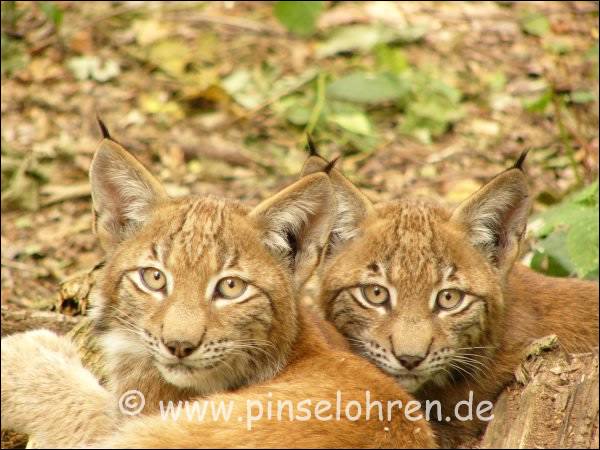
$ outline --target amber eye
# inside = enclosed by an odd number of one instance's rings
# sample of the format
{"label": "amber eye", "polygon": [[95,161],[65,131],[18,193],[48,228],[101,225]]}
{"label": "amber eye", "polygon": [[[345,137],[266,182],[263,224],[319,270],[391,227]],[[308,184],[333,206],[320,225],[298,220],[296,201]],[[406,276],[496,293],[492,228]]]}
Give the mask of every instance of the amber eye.
{"label": "amber eye", "polygon": [[237,277],[227,277],[222,279],[217,283],[216,290],[219,296],[226,299],[233,299],[237,298],[242,295],[245,291],[247,287],[247,282]]}
{"label": "amber eye", "polygon": [[465,294],[461,291],[457,289],[445,289],[438,293],[436,301],[438,306],[443,309],[452,309],[458,306],[464,298]]}
{"label": "amber eye", "polygon": [[389,300],[389,291],[385,287],[378,285],[374,284],[361,287],[361,292],[364,299],[370,303],[377,305],[381,305],[385,303]]}
{"label": "amber eye", "polygon": [[153,291],[160,291],[164,289],[166,285],[166,277],[164,273],[158,269],[153,267],[149,267],[140,269],[140,275],[145,286],[149,289]]}

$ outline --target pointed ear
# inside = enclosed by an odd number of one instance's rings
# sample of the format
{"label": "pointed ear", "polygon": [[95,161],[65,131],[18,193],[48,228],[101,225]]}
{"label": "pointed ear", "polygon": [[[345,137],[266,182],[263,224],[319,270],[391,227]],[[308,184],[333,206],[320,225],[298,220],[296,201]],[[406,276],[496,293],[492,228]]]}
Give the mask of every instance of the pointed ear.
{"label": "pointed ear", "polygon": [[505,274],[519,255],[520,244],[525,232],[530,206],[530,201],[526,177],[518,166],[501,173],[457,207],[450,219],[464,228],[471,243],[477,248],[497,267]]}
{"label": "pointed ear", "polygon": [[[335,167],[329,171],[329,173],[336,202],[335,215],[333,219],[331,234],[325,254],[326,259],[333,256],[345,243],[355,237],[358,233],[360,223],[369,215],[374,214],[374,210],[372,202],[351,182]],[[328,166],[329,162],[317,154],[311,154],[304,164],[301,174],[302,178],[318,171],[322,171]]]}
{"label": "pointed ear", "polygon": [[316,173],[301,179],[274,196],[262,202],[249,214],[258,221],[262,231],[264,243],[272,253],[286,262],[294,273],[297,286],[304,284],[319,263],[320,257],[330,231],[334,202],[331,184],[326,173]]}
{"label": "pointed ear", "polygon": [[122,147],[110,139],[105,138],[101,142],[93,158],[89,173],[90,180],[94,215],[94,229],[97,234],[104,249],[108,250],[121,241],[148,219],[151,210],[158,201],[167,198],[166,192],[157,179],[150,174],[147,169]]}

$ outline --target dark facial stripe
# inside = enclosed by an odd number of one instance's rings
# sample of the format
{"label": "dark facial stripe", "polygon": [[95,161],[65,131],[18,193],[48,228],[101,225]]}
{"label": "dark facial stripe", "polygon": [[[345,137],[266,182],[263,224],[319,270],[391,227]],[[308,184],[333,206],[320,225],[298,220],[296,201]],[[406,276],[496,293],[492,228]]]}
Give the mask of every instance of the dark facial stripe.
{"label": "dark facial stripe", "polygon": [[356,317],[352,317],[348,318],[339,325],[339,327],[343,329],[352,326],[363,329],[368,327],[367,326],[367,321],[362,318],[358,317],[354,316]]}
{"label": "dark facial stripe", "polygon": [[372,274],[374,275],[379,275],[380,273],[380,269],[379,265],[375,262],[371,262],[367,267],[368,270],[374,273]]}
{"label": "dark facial stripe", "polygon": [[452,316],[457,317],[470,310],[473,306],[473,305],[478,304],[483,302],[483,300],[477,298],[472,301],[471,302],[470,304],[460,311],[453,314],[452,315]]}
{"label": "dark facial stripe", "polygon": [[126,277],[126,278],[135,289],[141,294],[145,296],[151,295],[150,294],[141,289],[133,280],[128,277]]}
{"label": "dark facial stripe", "polygon": [[347,306],[344,307],[334,312],[331,320],[334,322],[342,315],[348,314],[352,314],[353,311],[352,311],[351,307]]}
{"label": "dark facial stripe", "polygon": [[263,310],[260,312],[251,313],[246,316],[245,320],[239,322],[235,325],[237,329],[242,331],[246,331],[248,324],[254,323],[258,323],[262,325],[266,329],[270,329],[271,323],[265,318],[266,314]]}
{"label": "dark facial stripe", "polygon": [[360,302],[353,293],[349,292],[349,294],[353,299],[358,306],[365,310],[370,310],[375,309],[366,306]]}

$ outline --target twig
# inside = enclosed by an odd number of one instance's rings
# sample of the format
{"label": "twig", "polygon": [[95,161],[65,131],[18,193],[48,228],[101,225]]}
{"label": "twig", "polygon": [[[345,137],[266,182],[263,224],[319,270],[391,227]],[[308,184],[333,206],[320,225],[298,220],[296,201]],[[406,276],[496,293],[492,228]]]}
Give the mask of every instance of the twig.
{"label": "twig", "polygon": [[1,264],[2,266],[21,271],[29,272],[33,273],[37,276],[45,277],[49,275],[49,271],[44,268],[40,268],[16,261],[5,258],[1,258]]}
{"label": "twig", "polygon": [[211,15],[199,13],[192,14],[194,15],[186,14],[187,15],[175,14],[171,16],[173,17],[167,16],[163,20],[179,21],[183,21],[194,24],[207,24],[218,25],[245,30],[250,32],[283,37],[291,37],[288,33],[273,26],[266,26],[254,21],[242,18]]}
{"label": "twig", "polygon": [[82,320],[82,316],[73,317],[48,311],[35,311],[19,309],[12,309],[1,307],[2,325],[2,336],[38,328],[46,328],[61,334],[67,333]]}
{"label": "twig", "polygon": [[89,183],[87,182],[70,185],[48,185],[41,189],[41,194],[47,197],[42,203],[44,207],[53,204],[70,200],[89,197],[91,191]]}
{"label": "twig", "polygon": [[109,12],[98,17],[88,22],[85,28],[89,28],[93,27],[97,25],[101,22],[118,16],[143,9],[149,7],[145,2],[141,2],[136,4],[129,4],[115,8]]}
{"label": "twig", "polygon": [[321,115],[323,108],[325,104],[325,75],[322,71],[318,76],[317,81],[316,102],[311,112],[310,117],[305,130],[305,134],[312,134],[317,123]]}
{"label": "twig", "polygon": [[562,100],[556,94],[552,94],[552,102],[554,107],[556,119],[559,130],[559,136],[565,148],[567,156],[569,160],[575,175],[577,185],[581,185],[583,180],[582,179],[575,156],[575,152],[571,143],[568,132],[563,121],[562,108],[564,105]]}

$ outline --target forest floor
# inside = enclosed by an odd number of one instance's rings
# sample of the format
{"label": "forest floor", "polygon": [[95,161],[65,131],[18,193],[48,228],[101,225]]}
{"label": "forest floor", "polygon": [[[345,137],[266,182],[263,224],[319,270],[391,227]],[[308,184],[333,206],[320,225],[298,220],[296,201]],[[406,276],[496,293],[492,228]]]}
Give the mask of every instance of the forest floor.
{"label": "forest floor", "polygon": [[[450,204],[458,202],[499,171],[509,166],[524,149],[533,149],[526,163],[538,209],[560,199],[581,181],[594,181],[598,168],[598,8],[595,2],[458,2],[338,3],[322,12],[311,38],[299,38],[286,32],[274,16],[269,2],[136,3],[68,2],[18,3],[10,10],[3,1],[2,22],[2,307],[52,309],[59,281],[94,265],[101,256],[92,232],[87,168],[100,136],[95,116],[100,114],[114,136],[156,173],[174,195],[211,193],[256,202],[296,177],[304,159],[305,131],[311,130],[324,156],[343,154],[342,169],[375,199],[416,193],[443,197]],[[361,71],[377,74],[381,67],[412,71],[409,81],[421,86],[403,109],[376,90],[353,106],[318,115],[319,85]],[[373,35],[378,25],[403,32],[395,42]],[[560,103],[547,99],[549,91],[570,95],[572,101]],[[316,113],[317,121],[302,120]]]}
{"label": "forest floor", "polygon": [[[1,302],[3,310],[51,311],[55,309],[59,283],[96,265],[102,254],[91,229],[90,196],[87,171],[100,134],[95,118],[99,114],[114,137],[153,170],[173,195],[214,194],[256,203],[296,178],[305,158],[306,133],[310,131],[324,157],[342,155],[341,166],[345,173],[374,199],[394,198],[411,193],[435,196],[452,205],[465,198],[495,174],[511,165],[523,150],[531,149],[526,165],[535,199],[534,211],[541,211],[598,177],[598,2],[325,2],[314,27],[301,36],[288,32],[276,17],[271,2],[2,2],[2,134],[2,217]],[[390,86],[388,73],[396,74],[401,83]]]}

